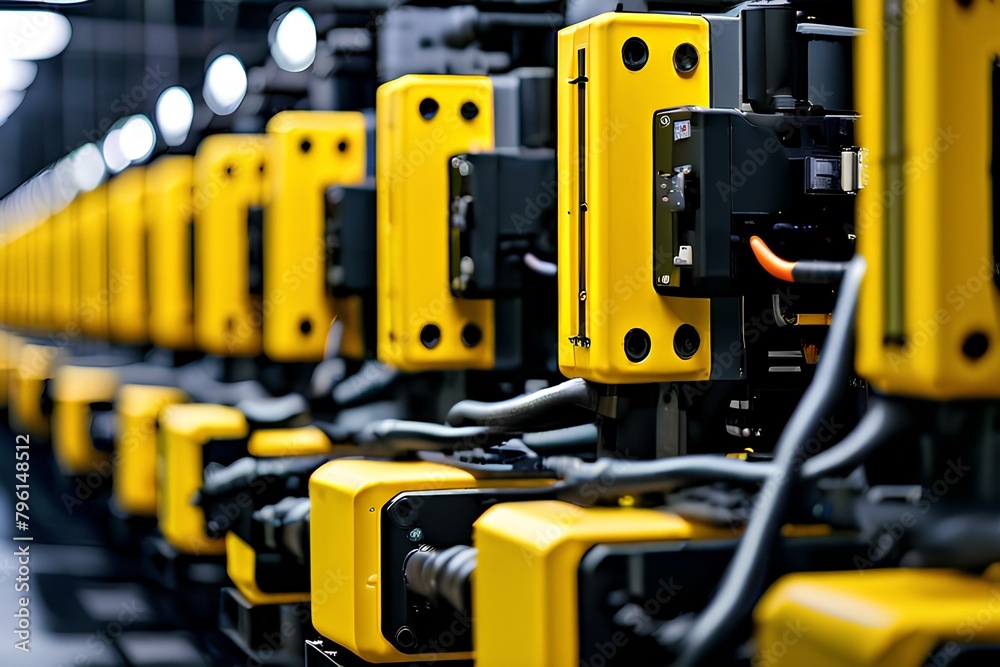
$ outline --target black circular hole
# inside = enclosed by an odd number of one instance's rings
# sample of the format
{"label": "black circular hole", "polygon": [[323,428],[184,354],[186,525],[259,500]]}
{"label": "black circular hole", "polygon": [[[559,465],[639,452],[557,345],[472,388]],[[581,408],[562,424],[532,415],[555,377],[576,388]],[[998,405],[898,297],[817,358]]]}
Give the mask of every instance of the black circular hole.
{"label": "black circular hole", "polygon": [[303,335],[307,335],[311,332],[312,328],[312,324],[310,318],[303,318],[300,323],[300,330]]}
{"label": "black circular hole", "polygon": [[396,640],[399,645],[408,648],[414,646],[416,643],[416,635],[408,626],[401,626],[396,633]]}
{"label": "black circular hole", "polygon": [[690,359],[696,354],[700,346],[700,336],[696,328],[689,324],[682,324],[675,332],[673,343],[675,352],[680,359]]}
{"label": "black circular hole", "polygon": [[624,338],[624,349],[626,357],[633,363],[637,363],[641,362],[647,358],[651,350],[651,339],[647,332],[639,328],[635,328],[628,331]]}
{"label": "black circular hole", "polygon": [[624,44],[622,48],[622,59],[625,67],[631,71],[637,71],[643,68],[648,61],[649,53],[648,47],[644,41],[637,37],[630,37]]}
{"label": "black circular hole", "polygon": [[673,63],[676,71],[683,74],[691,72],[698,66],[699,60],[699,54],[697,48],[693,45],[689,43],[681,43],[675,50],[673,54]]}
{"label": "black circular hole", "polygon": [[984,356],[988,350],[989,346],[989,338],[984,334],[980,332],[976,332],[969,335],[963,343],[962,348],[963,354],[968,358],[972,360],[977,360]]}
{"label": "black circular hole", "polygon": [[230,317],[226,320],[225,326],[228,331],[232,331],[233,330],[235,326],[235,322],[234,318]]}
{"label": "black circular hole", "polygon": [[426,120],[430,120],[437,114],[439,107],[438,102],[433,98],[428,97],[422,100],[419,105],[419,114]]}
{"label": "black circular hole", "polygon": [[225,173],[227,176],[231,176],[233,172],[233,166],[228,164],[225,168]]}
{"label": "black circular hole", "polygon": [[265,169],[265,166],[263,162],[261,162],[258,166],[258,170],[260,173],[264,173]]}
{"label": "black circular hole", "polygon": [[468,101],[462,105],[460,111],[461,115],[465,120],[470,121],[474,119],[479,114],[479,108],[474,102]]}
{"label": "black circular hole", "polygon": [[348,147],[348,142],[345,140],[341,140],[337,145],[337,147],[338,151],[342,153],[347,151]]}
{"label": "black circular hole", "polygon": [[432,349],[437,346],[440,341],[441,331],[437,325],[433,324],[427,324],[420,330],[420,341],[425,348]]}
{"label": "black circular hole", "polygon": [[461,340],[465,346],[471,348],[476,346],[482,341],[482,331],[477,325],[470,323],[464,326],[461,335]]}
{"label": "black circular hole", "polygon": [[300,148],[303,153],[308,153],[311,148],[311,143],[308,139],[304,139],[300,144]]}

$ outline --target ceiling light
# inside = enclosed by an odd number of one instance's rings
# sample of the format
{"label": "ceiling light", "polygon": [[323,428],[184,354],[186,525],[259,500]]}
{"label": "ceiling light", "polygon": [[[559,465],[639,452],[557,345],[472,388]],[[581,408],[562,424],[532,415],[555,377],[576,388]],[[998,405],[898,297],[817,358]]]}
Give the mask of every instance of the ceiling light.
{"label": "ceiling light", "polygon": [[215,59],[207,69],[203,90],[203,96],[210,109],[218,115],[227,115],[233,113],[239,106],[246,94],[248,82],[246,72],[242,63],[237,57],[231,54],[223,54]]}

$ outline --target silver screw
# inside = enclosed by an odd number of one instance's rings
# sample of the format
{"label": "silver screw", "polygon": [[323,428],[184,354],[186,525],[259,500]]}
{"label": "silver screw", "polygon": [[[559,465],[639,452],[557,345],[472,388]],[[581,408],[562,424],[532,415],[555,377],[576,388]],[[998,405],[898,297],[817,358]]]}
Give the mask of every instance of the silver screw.
{"label": "silver screw", "polygon": [[423,530],[419,527],[414,527],[408,534],[408,539],[413,542],[418,542],[422,540],[424,535]]}

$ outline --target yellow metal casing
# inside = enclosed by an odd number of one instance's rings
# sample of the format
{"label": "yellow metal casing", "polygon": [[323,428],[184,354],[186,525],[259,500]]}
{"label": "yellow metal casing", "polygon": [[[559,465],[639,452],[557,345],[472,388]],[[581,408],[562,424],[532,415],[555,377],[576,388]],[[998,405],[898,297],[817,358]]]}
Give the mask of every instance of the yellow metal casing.
{"label": "yellow metal casing", "polygon": [[77,212],[78,206],[75,200],[53,216],[52,221],[53,248],[52,253],[52,322],[55,329],[69,336],[74,336],[79,333],[78,317],[79,313],[79,245]]}
{"label": "yellow metal casing", "polygon": [[36,260],[37,250],[37,227],[33,222],[24,237],[25,252],[26,294],[25,292],[24,329],[29,332],[35,331],[37,327],[36,315],[37,307],[37,264]]}
{"label": "yellow metal casing", "polygon": [[24,278],[22,259],[23,236],[18,230],[13,229],[5,231],[8,236],[4,248],[4,269],[6,281],[5,325],[15,330],[21,326],[21,313],[24,300],[23,284]]}
{"label": "yellow metal casing", "polygon": [[300,428],[272,429],[255,430],[251,435],[248,444],[248,453],[253,456],[262,457],[308,456],[329,453],[332,449],[332,443],[322,431],[314,426],[308,426]]}
{"label": "yellow metal casing", "polygon": [[864,572],[797,573],[782,578],[770,588],[755,609],[756,665],[799,667],[922,667],[933,649],[941,645],[945,651],[967,645],[1000,643],[1000,592],[995,581],[955,571],[941,570],[880,569]]}
{"label": "yellow metal casing", "polygon": [[208,352],[225,356],[255,356],[261,352],[262,303],[260,294],[251,294],[249,276],[250,241],[248,233],[250,210],[264,206],[267,192],[264,185],[266,146],[266,136],[247,134],[212,135],[201,142],[194,160],[194,179],[193,208],[195,216],[195,336],[198,347]]}
{"label": "yellow metal casing", "polygon": [[81,475],[91,473],[107,460],[108,453],[95,450],[90,434],[93,403],[112,403],[119,384],[118,373],[114,368],[61,365],[54,373],[52,385],[52,445],[56,460],[62,472],[67,475]]}
{"label": "yellow metal casing", "polygon": [[217,555],[225,552],[224,539],[210,539],[205,535],[206,520],[203,510],[190,502],[202,484],[204,466],[203,447],[209,440],[246,438],[248,426],[244,415],[236,408],[206,404],[167,405],[161,412],[157,456],[157,513],[160,529],[165,539],[174,547],[184,553],[200,555]]}
{"label": "yellow metal casing", "polygon": [[183,391],[170,387],[126,384],[120,387],[115,404],[119,430],[112,457],[113,473],[113,499],[117,508],[127,515],[140,516],[156,516],[157,465],[156,461],[157,445],[157,421],[161,412],[166,406],[185,402],[189,399]]}
{"label": "yellow metal casing", "polygon": [[360,112],[283,111],[267,123],[269,183],[271,194],[264,218],[264,291],[273,303],[267,311],[263,335],[264,352],[271,358],[280,361],[319,361],[324,358],[329,327],[337,314],[334,301],[326,286],[325,190],[330,186],[361,183],[366,175],[366,132],[364,116]]}
{"label": "yellow metal casing", "polygon": [[579,666],[578,576],[580,560],[590,548],[600,543],[732,538],[732,531],[692,523],[678,516],[656,510],[623,508],[582,508],[559,500],[498,504],[481,516],[474,527],[474,541],[478,554],[473,593],[474,641],[477,667],[506,667],[510,665],[529,667]]}
{"label": "yellow metal casing", "polygon": [[108,248],[107,225],[107,184],[102,184],[93,190],[80,195],[79,220],[79,276],[78,281],[80,292],[80,327],[84,334],[93,338],[104,339],[108,334],[108,304],[109,300],[107,252]]}
{"label": "yellow metal casing", "polygon": [[145,188],[145,169],[139,165],[127,169],[110,180],[108,184],[108,311],[110,336],[114,341],[131,344],[141,344],[148,339],[148,312],[146,250],[147,242],[143,199]]}
{"label": "yellow metal casing", "polygon": [[[20,344],[19,339],[8,332],[0,330],[0,410],[8,405],[9,389],[12,377],[16,369],[16,362],[18,357]],[[0,263],[5,259],[0,251]],[[0,269],[0,274],[4,273]]]}
{"label": "yellow metal casing", "polygon": [[193,278],[194,272],[192,202],[193,157],[185,156],[163,156],[147,168],[145,206],[148,234],[147,254],[149,267],[149,337],[156,345],[170,349],[190,349],[193,345]]}
{"label": "yellow metal casing", "polygon": [[16,364],[12,374],[9,395],[9,419],[12,430],[18,433],[26,433],[46,438],[50,433],[48,417],[42,412],[41,401],[46,380],[50,380],[58,361],[59,351],[56,347],[28,343],[18,346]]}
{"label": "yellow metal casing", "polygon": [[[856,2],[857,21],[865,33],[856,38],[856,72],[860,145],[871,149],[870,184],[859,194],[857,216],[859,252],[868,260],[859,306],[856,370],[882,392],[934,399],[1000,397],[1000,298],[996,286],[996,248],[1000,247],[1000,229],[995,228],[996,165],[1000,157],[991,153],[1000,110],[992,108],[1000,82],[1000,4],[985,2],[923,2],[899,6],[904,15],[885,18],[884,2]],[[891,97],[898,82],[901,97]]]}
{"label": "yellow metal casing", "polygon": [[[559,269],[559,363],[562,374],[604,383],[634,383],[709,379],[711,364],[710,300],[658,296],[653,286],[653,174],[652,151],[654,111],[681,105],[710,106],[709,25],[703,17],[656,14],[608,13],[561,30],[558,39],[558,57]],[[624,336],[635,327],[644,330],[652,341],[648,356],[637,364],[624,355]],[[684,323],[697,329],[702,344],[690,359],[679,358],[673,344],[675,332]],[[624,42],[637,36],[648,46],[648,62],[634,72],[625,66],[622,55]],[[681,76],[673,67],[673,52],[684,42],[697,48],[700,62],[693,72]]]}
{"label": "yellow metal casing", "polygon": [[488,484],[490,489],[508,486],[535,486],[550,482],[537,480],[481,481],[459,468],[430,462],[396,462],[344,459],[327,463],[313,474],[310,480],[310,560],[312,587],[312,618],[314,627],[323,635],[370,662],[418,662],[441,659],[456,660],[469,658],[470,653],[438,654],[404,654],[395,649],[381,633],[381,584],[380,525],[383,507],[394,497],[403,491],[470,489]]}
{"label": "yellow metal casing", "polygon": [[33,266],[32,270],[34,278],[33,296],[35,303],[33,314],[33,325],[36,330],[47,332],[53,330],[52,310],[53,292],[52,273],[53,249],[52,218],[46,218],[33,230],[34,248]]}
{"label": "yellow metal casing", "polygon": [[[450,290],[448,267],[448,225],[449,205],[448,160],[457,154],[493,148],[493,85],[487,77],[407,75],[378,88],[376,108],[377,231],[378,359],[405,371],[461,369],[491,369],[494,365],[494,307],[492,301],[455,299]],[[462,343],[462,330],[469,324],[477,326],[483,337],[473,348]],[[479,111],[471,120],[461,115],[462,106],[471,102]]]}
{"label": "yellow metal casing", "polygon": [[227,573],[237,588],[250,604],[254,605],[275,604],[291,604],[310,600],[310,592],[268,593],[261,591],[257,584],[256,577],[256,553],[253,548],[233,532],[228,532],[225,538],[227,567]]}

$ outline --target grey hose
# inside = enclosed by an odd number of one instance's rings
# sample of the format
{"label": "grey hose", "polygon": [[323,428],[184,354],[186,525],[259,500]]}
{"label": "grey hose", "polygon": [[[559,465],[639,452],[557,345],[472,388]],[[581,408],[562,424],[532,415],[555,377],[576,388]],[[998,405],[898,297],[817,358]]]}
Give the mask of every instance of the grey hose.
{"label": "grey hose", "polygon": [[587,409],[596,409],[598,397],[596,389],[585,380],[577,378],[532,393],[506,400],[492,403],[469,400],[461,401],[453,406],[446,418],[447,423],[453,426],[485,425],[494,430],[513,432],[536,431],[551,418],[552,413],[563,408],[578,406]]}

